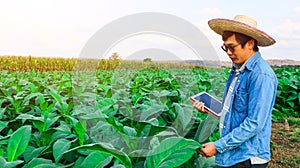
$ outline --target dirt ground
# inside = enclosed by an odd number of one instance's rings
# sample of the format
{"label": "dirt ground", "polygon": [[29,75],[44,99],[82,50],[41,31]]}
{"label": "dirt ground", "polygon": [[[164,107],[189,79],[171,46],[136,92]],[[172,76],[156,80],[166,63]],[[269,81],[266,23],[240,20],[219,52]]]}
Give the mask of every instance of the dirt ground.
{"label": "dirt ground", "polygon": [[[273,168],[300,168],[300,119],[298,118],[291,118],[293,119],[288,119],[288,123],[287,125],[285,121],[280,121],[273,123],[272,130],[272,140],[271,144],[272,154],[272,159],[268,167]],[[289,127],[286,126],[288,125]]]}

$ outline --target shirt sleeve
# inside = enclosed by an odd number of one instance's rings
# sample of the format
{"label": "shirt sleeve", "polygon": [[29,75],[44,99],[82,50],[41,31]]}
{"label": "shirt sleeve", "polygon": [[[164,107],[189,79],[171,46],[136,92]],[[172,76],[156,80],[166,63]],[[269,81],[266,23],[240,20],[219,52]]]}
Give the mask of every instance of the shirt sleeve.
{"label": "shirt sleeve", "polygon": [[234,128],[231,132],[214,143],[215,146],[218,152],[222,153],[228,150],[234,149],[243,143],[259,133],[263,128],[265,124],[271,115],[276,95],[277,85],[277,81],[276,76],[274,77],[267,74],[258,74],[252,78],[249,87],[248,111],[248,115],[242,123],[238,127]]}

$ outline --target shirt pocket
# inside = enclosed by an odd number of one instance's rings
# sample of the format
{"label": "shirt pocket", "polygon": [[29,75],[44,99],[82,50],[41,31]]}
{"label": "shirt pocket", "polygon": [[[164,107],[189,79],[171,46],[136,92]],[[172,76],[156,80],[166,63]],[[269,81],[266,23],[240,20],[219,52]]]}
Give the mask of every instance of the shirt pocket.
{"label": "shirt pocket", "polygon": [[234,103],[233,101],[233,106],[234,110],[240,113],[246,112],[248,108],[248,102],[249,96],[247,90],[242,89],[238,89],[235,94]]}

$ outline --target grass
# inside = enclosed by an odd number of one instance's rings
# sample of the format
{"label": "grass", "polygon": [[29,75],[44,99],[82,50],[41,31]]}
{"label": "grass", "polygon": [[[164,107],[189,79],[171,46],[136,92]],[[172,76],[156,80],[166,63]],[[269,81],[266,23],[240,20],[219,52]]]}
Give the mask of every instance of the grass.
{"label": "grass", "polygon": [[288,118],[287,120],[291,129],[288,131],[284,128],[286,128],[285,123],[284,121],[280,121],[273,123],[272,136],[272,141],[271,145],[272,153],[272,159],[268,167],[273,168],[294,168],[299,167],[300,163],[300,139],[299,141],[300,133],[300,118]]}

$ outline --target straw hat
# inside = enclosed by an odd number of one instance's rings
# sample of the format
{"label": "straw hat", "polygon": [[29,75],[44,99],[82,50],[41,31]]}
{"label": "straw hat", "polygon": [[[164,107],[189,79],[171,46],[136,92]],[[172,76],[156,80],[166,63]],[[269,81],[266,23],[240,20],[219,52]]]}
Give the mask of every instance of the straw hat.
{"label": "straw hat", "polygon": [[224,31],[228,31],[237,32],[243,34],[244,34],[253,38],[258,41],[258,46],[269,46],[275,43],[276,42],[274,39],[264,32],[256,28],[257,26],[257,22],[253,19],[247,16],[243,15],[236,15],[233,20],[228,19],[216,18],[218,19],[213,19],[209,21],[208,22],[209,27],[218,34],[222,35]]}

